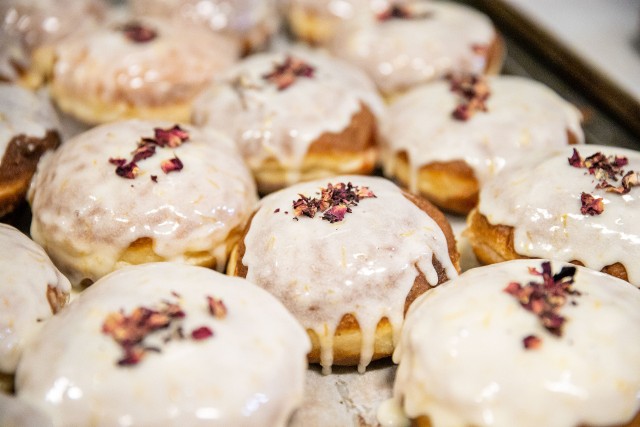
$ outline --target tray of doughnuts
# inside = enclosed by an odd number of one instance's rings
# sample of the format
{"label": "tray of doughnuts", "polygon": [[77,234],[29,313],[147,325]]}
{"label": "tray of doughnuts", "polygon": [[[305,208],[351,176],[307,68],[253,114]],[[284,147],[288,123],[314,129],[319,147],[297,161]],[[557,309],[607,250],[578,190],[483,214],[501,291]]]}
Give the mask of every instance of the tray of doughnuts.
{"label": "tray of doughnuts", "polygon": [[410,427],[640,427],[640,225],[640,139],[625,93],[606,80],[585,79],[585,63],[553,60],[564,47],[507,2],[424,0],[81,0],[71,7],[62,0],[7,0],[0,4],[0,397],[0,426],[121,426]]}

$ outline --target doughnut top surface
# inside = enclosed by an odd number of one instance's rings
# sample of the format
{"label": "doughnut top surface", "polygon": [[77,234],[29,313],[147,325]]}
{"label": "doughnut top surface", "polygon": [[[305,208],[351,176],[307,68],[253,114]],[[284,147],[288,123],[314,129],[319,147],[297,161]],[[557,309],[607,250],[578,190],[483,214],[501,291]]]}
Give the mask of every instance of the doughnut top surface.
{"label": "doughnut top surface", "polygon": [[[118,166],[112,162],[122,159],[130,162],[142,138],[154,138],[155,129],[170,130],[175,124],[171,122],[130,120],[96,127],[70,140],[52,155],[44,158],[34,179],[29,197],[34,215],[31,228],[31,235],[48,250],[61,269],[67,269],[73,284],[85,278],[94,280],[117,268],[119,255],[134,242],[142,238],[153,239],[153,252],[167,260],[185,261],[190,253],[205,252],[216,256],[221,269],[226,257],[226,239],[234,228],[243,226],[256,202],[255,183],[230,139],[213,130],[181,125],[189,139],[175,147],[156,147],[153,156],[136,162],[137,174],[132,180],[117,174]],[[181,162],[182,169],[165,172],[162,166],[177,159]]]}
{"label": "doughnut top surface", "polygon": [[12,139],[21,135],[34,138],[44,138],[48,131],[58,131],[59,123],[55,112],[50,102],[45,98],[44,94],[37,94],[14,84],[0,83],[0,161]]}
{"label": "doughnut top surface", "polygon": [[[554,335],[545,328],[537,315],[523,307],[517,298],[504,290],[513,282],[525,286],[530,282],[543,283],[543,278],[530,272],[530,267],[540,272],[543,260],[531,259],[514,261],[473,269],[420,297],[410,308],[394,359],[400,362],[395,383],[395,396],[404,399],[404,408],[410,419],[427,414],[434,427],[457,425],[486,427],[537,426],[561,427],[584,425],[596,426],[624,425],[640,410],[640,371],[637,366],[640,355],[640,291],[623,281],[582,267],[577,268],[571,288],[578,293],[566,294],[566,303],[556,312],[565,318],[560,336]],[[540,339],[538,348],[524,348],[524,338],[532,335]],[[552,261],[552,275],[570,264]]]}
{"label": "doughnut top surface", "polygon": [[[640,187],[631,187],[627,194],[619,194],[596,188],[599,180],[586,169],[570,166],[569,159],[573,153],[573,148],[567,147],[556,154],[535,155],[515,169],[504,173],[489,181],[480,193],[479,212],[487,217],[491,224],[501,224],[514,227],[514,248],[519,254],[532,257],[551,257],[566,261],[579,261],[588,267],[597,270],[617,262],[624,264],[630,283],[640,287],[640,225],[637,220],[640,209]],[[624,172],[640,172],[640,152],[620,148],[590,145],[577,147],[580,157],[586,158],[598,152],[611,156],[622,156],[628,158],[628,164],[622,167]],[[604,210],[598,215],[582,214],[582,192],[602,200]],[[617,181],[608,181],[620,186],[622,174],[618,174]]]}
{"label": "doughnut top surface", "polygon": [[[225,76],[222,83],[213,87],[198,99],[194,108],[195,123],[211,125],[223,131],[239,143],[244,156],[252,168],[259,167],[266,159],[273,157],[281,164],[291,169],[299,168],[311,144],[325,133],[339,133],[350,125],[353,116],[365,105],[375,114],[381,116],[384,106],[373,85],[363,73],[351,66],[321,53],[301,48],[294,48],[285,52],[257,54],[244,60],[232,68]],[[288,86],[284,87],[284,80],[278,80],[276,68],[286,63],[288,57],[290,61],[302,62],[301,66],[306,68],[306,75],[295,77]],[[266,78],[271,74],[273,78]]]}
{"label": "doughnut top surface", "polygon": [[388,151],[385,169],[393,172],[395,153],[406,151],[413,170],[414,179],[421,167],[431,163],[464,160],[473,170],[478,181],[482,183],[520,158],[530,156],[532,151],[541,148],[560,149],[568,143],[568,132],[572,133],[579,142],[583,142],[583,135],[580,125],[581,116],[577,109],[544,85],[525,78],[509,76],[486,77],[490,93],[485,103],[487,111],[479,111],[467,120],[457,120],[452,114],[461,101],[460,96],[451,89],[451,84],[446,81],[435,82],[415,89],[397,99],[389,109],[389,118],[385,123],[384,135]]}
{"label": "doughnut top surface", "polygon": [[471,8],[447,2],[424,1],[408,2],[405,8],[414,18],[379,20],[379,14],[363,13],[349,21],[349,25],[330,47],[335,54],[365,69],[383,93],[391,93],[404,90],[415,85],[440,78],[451,72],[465,72],[482,73],[486,67],[487,50],[497,37],[495,30],[489,18]]}
{"label": "doughnut top surface", "polygon": [[[351,313],[358,321],[363,337],[360,368],[364,369],[370,361],[377,323],[386,316],[397,334],[403,322],[405,299],[421,271],[432,286],[438,285],[438,276],[432,260],[437,259],[450,279],[458,274],[450,259],[444,233],[433,219],[406,198],[398,187],[386,179],[352,175],[294,185],[262,199],[244,241],[246,249],[242,262],[248,269],[247,278],[277,296],[305,327],[314,331],[323,340],[321,362],[324,368],[331,366],[332,342],[335,330],[345,314]],[[306,216],[295,217],[292,202],[303,196],[317,198],[319,190],[328,184],[350,183],[359,188],[367,187],[376,197],[363,198],[345,214],[343,220],[332,223],[321,218],[324,214],[318,213],[313,219]]]}
{"label": "doughnut top surface", "polygon": [[14,372],[26,344],[39,330],[42,322],[51,317],[67,300],[71,287],[69,281],[56,269],[43,249],[15,228],[5,224],[0,224],[0,295],[0,373],[10,374]]}
{"label": "doughnut top surface", "polygon": [[[18,396],[47,413],[57,425],[162,425],[169,421],[177,425],[246,426],[285,426],[290,413],[301,402],[307,352],[310,347],[306,333],[280,303],[267,293],[244,280],[223,275],[208,269],[169,263],[157,263],[131,267],[116,272],[97,282],[47,324],[25,357],[16,378]],[[146,350],[141,360],[133,364],[117,364],[123,358],[124,347],[105,331],[107,318],[119,313],[128,317],[141,307],[159,311],[171,303],[181,309],[182,317],[174,317],[168,326],[145,334],[140,345],[154,350]],[[225,315],[212,314],[208,302],[210,296],[225,306]],[[194,332],[208,329],[211,335]]]}

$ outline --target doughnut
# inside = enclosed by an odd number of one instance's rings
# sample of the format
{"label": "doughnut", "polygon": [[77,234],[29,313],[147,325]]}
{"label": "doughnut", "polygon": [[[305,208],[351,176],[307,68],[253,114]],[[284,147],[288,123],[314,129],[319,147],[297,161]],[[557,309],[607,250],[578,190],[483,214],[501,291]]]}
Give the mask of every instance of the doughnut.
{"label": "doughnut", "polygon": [[219,84],[215,84],[196,101],[192,122],[202,126],[212,126],[224,132],[237,142],[256,179],[260,193],[267,193],[301,181],[306,181],[334,175],[352,173],[369,174],[375,166],[377,150],[377,123],[385,107],[373,85],[364,74],[350,66],[321,53],[295,47],[285,52],[257,54],[244,60],[228,72]]}
{"label": "doughnut", "polygon": [[416,300],[408,312],[394,360],[399,363],[394,386],[394,396],[417,426],[504,427],[594,427],[599,426],[634,427],[640,425],[640,371],[637,366],[640,355],[640,292],[627,282],[586,268],[558,261],[523,259],[472,269]]}
{"label": "doughnut", "polygon": [[0,295],[0,390],[11,388],[12,378],[25,347],[38,332],[42,323],[50,318],[67,303],[71,287],[69,282],[55,267],[42,248],[12,226],[0,223]]}
{"label": "doughnut", "polygon": [[81,28],[89,27],[104,19],[108,10],[108,3],[103,0],[74,0],[73,7],[69,7],[68,0],[3,0],[0,4],[0,19],[2,23],[0,27],[0,80],[18,82],[28,87],[34,88],[40,86],[43,82],[43,70],[39,67],[44,63],[49,52],[48,47]]}
{"label": "doughnut", "polygon": [[26,350],[16,375],[17,397],[48,415],[56,426],[86,426],[145,425],[285,427],[292,412],[302,400],[307,353],[310,347],[308,337],[293,317],[275,298],[253,284],[200,267],[169,263],[152,263],[119,270],[99,280],[43,327],[42,331]]}
{"label": "doughnut", "polygon": [[121,266],[156,261],[172,261],[224,269],[228,253],[237,240],[257,201],[255,185],[233,142],[213,129],[202,129],[160,121],[129,120],[96,127],[68,141],[52,155],[44,158],[34,178],[28,197],[33,214],[31,233],[34,240],[41,244],[74,286],[87,285]]}
{"label": "doughnut", "polygon": [[156,119],[184,122],[189,120],[192,102],[199,93],[209,85],[216,75],[235,61],[239,50],[233,41],[200,27],[167,19],[153,18],[117,19],[113,18],[102,25],[72,34],[52,47],[52,63],[45,67],[51,69],[50,83],[51,95],[61,110],[81,121],[92,124],[102,123],[131,118]]}
{"label": "doughnut", "polygon": [[511,167],[520,159],[528,157],[540,149],[562,149],[568,144],[583,143],[584,137],[580,125],[581,116],[578,110],[544,85],[525,78],[510,76],[484,77],[469,75],[451,77],[450,81],[436,82],[417,88],[398,98],[390,107],[384,130],[383,168],[385,176],[395,179],[413,192],[419,193],[444,210],[459,214],[467,214],[477,203],[479,190],[486,181],[503,169]]}
{"label": "doughnut", "polygon": [[527,257],[551,257],[608,273],[640,287],[640,226],[636,220],[640,207],[640,188],[636,188],[640,174],[640,153],[633,150],[593,145],[585,145],[575,149],[568,147],[559,153],[534,156],[517,169],[506,171],[488,182],[481,191],[478,207],[470,213],[466,233],[478,259],[485,264]]}
{"label": "doughnut", "polygon": [[60,125],[56,114],[50,102],[42,94],[36,94],[15,84],[0,83],[0,218],[12,211],[23,201],[31,179],[36,169],[39,159],[46,151],[55,149],[60,143],[60,137],[58,131]]}
{"label": "doughnut", "polygon": [[348,175],[294,185],[263,198],[257,211],[246,228],[244,236],[232,253],[227,269],[228,274],[245,277],[275,295],[294,315],[309,333],[313,347],[309,357],[310,363],[320,363],[325,373],[334,365],[358,366],[361,373],[372,360],[390,356],[402,325],[405,311],[417,296],[458,274],[458,256],[452,231],[443,214],[425,200],[408,194],[384,178]]}
{"label": "doughnut", "polygon": [[337,28],[327,47],[334,54],[366,71],[376,84],[379,90],[390,98],[420,84],[439,79],[451,73],[484,73],[497,74],[501,69],[503,53],[503,43],[489,18],[474,9],[451,2],[439,1],[413,1],[400,4],[385,4],[383,10],[370,8]]}
{"label": "doughnut", "polygon": [[194,23],[203,24],[215,32],[220,32],[238,39],[242,47],[243,52],[247,53],[266,47],[270,39],[279,30],[279,18],[276,0],[235,0],[231,3],[220,0],[129,0],[134,14],[145,16],[160,16],[181,19],[191,24]]}

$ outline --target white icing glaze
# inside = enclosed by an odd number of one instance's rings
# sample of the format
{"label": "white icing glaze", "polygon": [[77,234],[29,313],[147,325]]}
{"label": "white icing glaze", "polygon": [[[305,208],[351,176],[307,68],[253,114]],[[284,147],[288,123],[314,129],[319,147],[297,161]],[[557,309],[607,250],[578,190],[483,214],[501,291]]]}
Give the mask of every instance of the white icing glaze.
{"label": "white icing glaze", "polygon": [[[486,216],[491,224],[501,224],[514,227],[514,248],[517,253],[533,257],[551,257],[566,261],[577,260],[596,270],[618,262],[624,265],[631,283],[640,287],[640,227],[636,216],[640,209],[640,188],[634,187],[625,196],[594,189],[597,183],[592,175],[585,175],[586,169],[571,167],[567,159],[572,155],[572,148],[568,147],[558,154],[533,157],[542,160],[523,162],[517,170],[506,171],[487,183],[480,193],[479,212]],[[623,155],[629,158],[629,165],[624,167],[625,171],[640,171],[640,153],[636,151],[610,147],[587,145],[578,148],[580,155],[585,158],[599,151],[611,155]],[[582,191],[604,199],[604,210],[602,214],[593,216],[580,214]]]}
{"label": "white icing glaze", "polygon": [[[221,83],[214,86],[196,101],[193,118],[195,123],[214,127],[223,131],[238,143],[245,158],[252,169],[258,169],[267,158],[274,158],[285,168],[294,171],[299,170],[310,145],[324,133],[338,133],[348,127],[354,114],[361,110],[361,103],[365,105],[375,114],[381,116],[384,106],[373,85],[363,73],[349,65],[329,57],[321,52],[298,48],[292,48],[283,52],[254,55],[244,60],[228,72]],[[301,59],[316,69],[312,78],[299,77],[292,85],[283,90],[278,90],[276,85],[262,78],[273,71],[275,64],[282,64],[288,55]],[[233,83],[240,77],[245,83],[241,98]],[[290,178],[290,184],[296,182]]]}
{"label": "white icing glaze", "polygon": [[[232,230],[242,227],[257,202],[255,185],[232,141],[213,130],[182,126],[190,133],[190,140],[175,149],[158,148],[155,155],[138,163],[141,175],[132,180],[115,175],[115,166],[109,163],[110,158],[129,158],[141,137],[153,137],[155,127],[170,128],[174,123],[132,120],[96,127],[68,141],[52,155],[44,157],[35,176],[28,196],[33,212],[31,234],[50,254],[57,265],[75,285],[85,278],[94,280],[121,266],[120,255],[133,242],[142,237],[153,238],[155,253],[169,261],[188,262],[188,252],[205,252],[217,258],[217,268],[223,268],[226,261],[227,239]],[[162,161],[175,156],[183,162],[184,170],[165,174],[160,167]],[[157,175],[157,184],[151,180],[151,175]]]}
{"label": "white icing glaze", "polygon": [[183,19],[189,22],[198,22],[206,25],[213,30],[227,32],[243,37],[261,25],[270,34],[276,31],[279,23],[277,9],[275,0],[142,0],[131,0],[130,4],[135,14],[168,17]]}
{"label": "white icing glaze", "polygon": [[488,112],[478,112],[467,121],[460,121],[453,118],[452,113],[458,104],[458,95],[452,92],[448,82],[435,82],[415,89],[398,99],[389,109],[389,117],[383,130],[385,142],[385,174],[394,175],[396,153],[407,151],[412,176],[410,186],[414,192],[417,188],[417,176],[420,168],[430,163],[463,160],[473,169],[476,179],[482,184],[488,179],[520,158],[531,156],[534,151],[541,148],[562,149],[568,144],[568,130],[582,143],[584,139],[580,124],[581,115],[578,110],[545,86],[532,80],[511,76],[487,77],[491,93],[486,103]]}
{"label": "white icing glaze", "polygon": [[26,47],[31,50],[45,44],[53,43],[85,26],[91,25],[104,18],[108,6],[104,0],[74,0],[73,7],[69,7],[68,0],[3,0],[0,4],[0,16],[2,27],[7,34],[18,35]]}
{"label": "white icing glaze", "polygon": [[407,7],[417,14],[427,13],[432,14],[424,19],[392,19],[385,22],[378,22],[375,12],[361,14],[351,20],[349,26],[344,26],[341,33],[329,47],[334,54],[357,65],[369,74],[383,93],[391,93],[442,77],[452,71],[482,73],[486,66],[485,55],[474,53],[473,46],[489,46],[497,36],[489,18],[471,8],[448,2],[424,1],[408,2]]}
{"label": "white icing glaze", "polygon": [[[397,338],[403,319],[403,311],[406,297],[420,271],[424,273],[429,283],[436,286],[438,280],[432,261],[433,255],[439,260],[449,278],[457,276],[457,272],[448,255],[446,239],[434,220],[403,196],[399,188],[383,178],[356,176],[343,176],[299,184],[272,194],[262,199],[244,241],[246,249],[242,262],[248,269],[247,278],[277,296],[306,329],[313,330],[319,338],[321,350],[321,363],[326,372],[331,369],[333,352],[332,341],[337,326],[345,314],[352,313],[358,322],[362,333],[362,344],[359,368],[362,372],[372,358],[376,326],[382,318],[387,317]],[[312,197],[328,183],[351,182],[356,186],[369,188],[378,198],[365,198],[341,221],[332,224],[318,217],[293,219],[292,201],[302,194]]]}
{"label": "white icing glaze", "polygon": [[4,427],[53,427],[51,421],[40,411],[20,400],[14,397],[0,393],[0,425]]}
{"label": "white icing glaze", "polygon": [[138,18],[134,20],[156,31],[157,35],[153,40],[141,43],[132,42],[121,32],[121,27],[129,21],[118,16],[100,26],[73,34],[55,46],[56,59],[52,80],[52,90],[81,97],[96,98],[104,103],[125,102],[130,105],[147,107],[164,106],[191,100],[212,81],[216,72],[220,72],[236,60],[238,53],[237,46],[228,39],[200,27],[158,18]]}
{"label": "white icing glaze", "polygon": [[[573,287],[583,294],[574,298],[578,305],[566,304],[559,313],[567,318],[561,337],[555,337],[543,328],[537,316],[521,307],[517,299],[502,290],[513,280],[523,284],[541,279],[528,273],[528,267],[540,268],[541,260],[518,260],[471,270],[417,299],[409,311],[394,359],[400,362],[394,388],[396,397],[403,399],[406,413],[412,418],[428,414],[432,427],[514,427],[563,427],[624,425],[640,410],[640,291],[623,281],[579,266]],[[522,339],[531,333],[542,339],[542,345],[537,349],[524,350]],[[565,263],[553,262],[553,272],[558,272]]]}
{"label": "white icing glaze", "polygon": [[54,109],[44,93],[36,94],[17,85],[0,83],[0,163],[11,140],[15,137],[21,135],[36,138],[43,138],[47,131],[57,131],[60,125]]}
{"label": "white icing glaze", "polygon": [[25,346],[39,330],[42,322],[52,316],[52,309],[47,298],[47,291],[49,286],[64,294],[69,294],[71,286],[68,280],[56,269],[44,250],[15,228],[5,224],[0,224],[0,294],[0,373],[10,374],[14,372]]}
{"label": "white icing glaze", "polygon": [[[17,396],[48,414],[56,426],[204,425],[211,426],[285,426],[289,416],[302,399],[307,353],[311,347],[305,332],[286,309],[268,293],[241,279],[229,277],[204,268],[169,263],[159,263],[130,267],[116,272],[97,282],[47,324],[39,336],[27,350],[16,375]],[[116,362],[122,357],[122,348],[109,336],[102,333],[102,325],[108,314],[122,310],[129,315],[136,307],[156,308],[164,300],[179,303],[185,313],[182,324],[186,339],[161,344],[161,333],[154,333],[146,339],[151,344],[154,334],[161,348],[161,353],[150,352],[136,365],[121,368]],[[206,296],[221,299],[227,308],[227,316],[221,319],[214,318],[208,311]],[[190,331],[202,326],[210,327],[214,334],[208,339],[196,341],[189,338]]]}
{"label": "white icing glaze", "polygon": [[21,71],[29,68],[31,62],[25,46],[18,36],[13,34],[9,34],[6,29],[0,27],[0,80],[4,81],[13,82],[19,81],[21,77]]}

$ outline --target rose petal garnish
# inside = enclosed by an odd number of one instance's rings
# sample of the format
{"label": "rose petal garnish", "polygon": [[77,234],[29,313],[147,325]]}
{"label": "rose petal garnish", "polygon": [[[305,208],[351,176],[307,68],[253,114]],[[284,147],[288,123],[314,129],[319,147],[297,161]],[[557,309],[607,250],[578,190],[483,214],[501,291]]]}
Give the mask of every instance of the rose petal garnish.
{"label": "rose petal garnish", "polygon": [[209,328],[206,326],[202,326],[195,329],[191,332],[191,337],[195,340],[202,340],[207,339],[213,336],[213,331]]}
{"label": "rose petal garnish", "polygon": [[138,22],[130,22],[122,26],[122,31],[127,39],[133,42],[138,43],[145,43],[151,41],[157,37],[157,32],[153,29]]}
{"label": "rose petal garnish", "polygon": [[189,137],[189,133],[176,124],[172,128],[166,129],[158,128],[154,128],[155,138],[156,144],[161,147],[167,147],[174,148],[180,146],[184,142],[188,141]]}
{"label": "rose petal garnish", "polygon": [[490,96],[490,90],[487,82],[483,75],[468,74],[453,76],[455,75],[448,75],[450,83],[450,90],[459,96],[459,100],[458,104],[452,113],[452,117],[457,120],[464,121],[469,120],[476,112],[480,111],[487,112],[486,102]]}
{"label": "rose petal garnish", "polygon": [[211,315],[218,319],[222,319],[226,317],[227,313],[227,309],[225,305],[221,299],[217,299],[209,296],[207,296],[208,307]]}
{"label": "rose petal garnish", "polygon": [[298,58],[291,56],[287,56],[282,64],[275,64],[273,71],[267,74],[263,75],[263,78],[271,83],[275,84],[278,90],[282,91],[290,86],[300,77],[311,78],[314,76],[315,68]]}
{"label": "rose petal garnish", "polygon": [[582,192],[581,195],[581,207],[580,212],[584,215],[589,215],[593,216],[602,214],[604,207],[603,198],[597,198],[590,194]]}
{"label": "rose petal garnish", "polygon": [[181,160],[177,157],[173,157],[175,158],[164,160],[161,164],[161,168],[165,174],[176,171],[179,171],[183,169],[183,164]]}
{"label": "rose petal garnish", "polygon": [[318,212],[323,213],[322,218],[332,223],[342,221],[347,213],[350,213],[352,207],[357,206],[361,199],[368,198],[376,198],[375,194],[367,187],[361,187],[354,186],[350,183],[339,183],[335,185],[329,183],[326,188],[320,188],[320,197],[315,197],[311,198],[300,194],[300,198],[292,202],[293,208],[294,220],[301,216],[306,216],[313,219]]}
{"label": "rose petal garnish", "polygon": [[[554,275],[551,271],[551,262],[545,261],[541,265],[541,270],[530,268],[528,272],[534,276],[542,278],[542,282],[531,281],[525,285],[515,282],[511,282],[502,290],[517,299],[521,306],[528,311],[537,316],[543,327],[552,335],[561,336],[563,327],[566,322],[566,318],[560,314],[560,310],[567,302],[570,296],[579,296],[580,292],[573,289],[576,267],[567,265]],[[533,339],[528,336],[523,341],[526,349],[538,348],[541,343],[539,338]]]}

